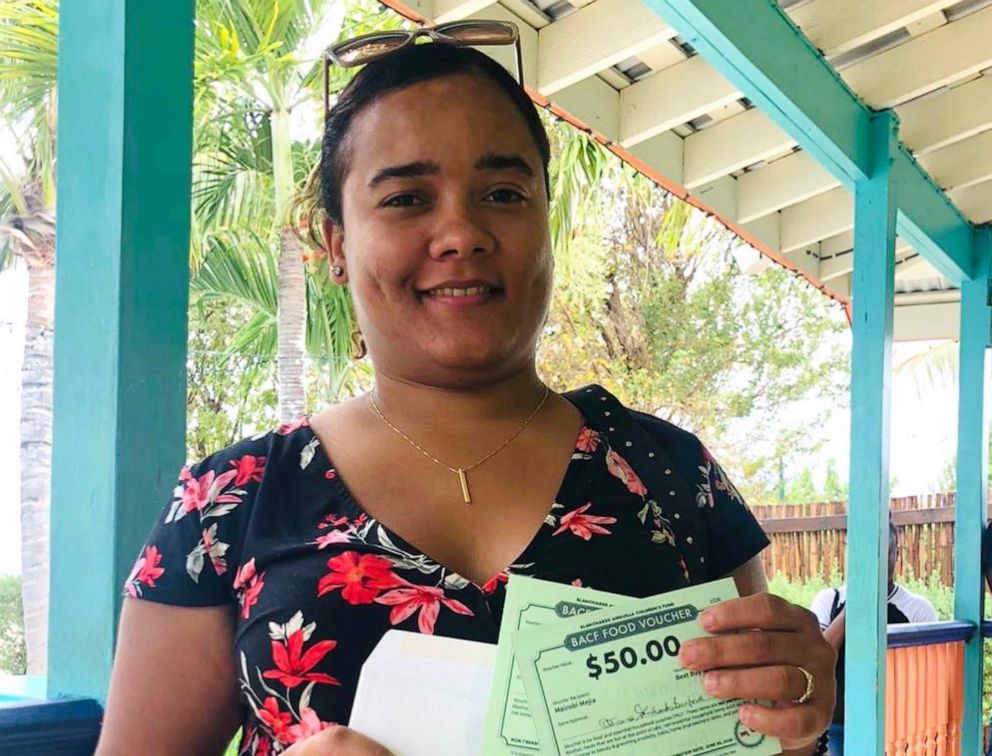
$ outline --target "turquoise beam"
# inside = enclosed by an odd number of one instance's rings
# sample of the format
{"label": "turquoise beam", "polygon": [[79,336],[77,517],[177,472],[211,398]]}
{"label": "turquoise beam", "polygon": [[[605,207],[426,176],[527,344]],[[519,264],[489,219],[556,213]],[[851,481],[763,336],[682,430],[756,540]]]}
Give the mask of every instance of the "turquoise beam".
{"label": "turquoise beam", "polygon": [[870,126],[872,156],[870,177],[858,181],[855,187],[855,229],[852,292],[851,460],[847,555],[847,617],[856,619],[846,633],[845,702],[845,751],[854,754],[884,754],[885,715],[886,603],[889,500],[889,441],[896,221],[895,183],[892,169],[898,150],[897,121],[890,111],[873,116]]}
{"label": "turquoise beam", "polygon": [[[992,310],[990,306],[990,273],[992,269],[992,228],[977,229],[974,235],[978,273],[974,279],[963,283],[961,289],[961,317],[959,352],[959,386],[957,484],[955,523],[954,586],[955,618],[980,626],[983,615],[983,587],[980,561],[982,533],[987,519],[988,390],[989,372],[988,350],[992,328]],[[962,753],[973,756],[980,752],[982,740],[982,721],[983,639],[978,632],[965,647],[964,692],[964,719],[962,727]]]}
{"label": "turquoise beam", "polygon": [[896,179],[899,213],[897,220],[898,234],[937,269],[940,274],[959,286],[974,273],[976,261],[973,240],[973,230],[946,196],[901,144],[893,168]]}
{"label": "turquoise beam", "polygon": [[61,5],[58,75],[59,94],[58,203],[53,456],[51,587],[48,678],[48,697],[83,696],[104,701],[112,663],[121,588],[156,514],[173,486],[184,452],[192,97],[193,1],[74,0]]}
{"label": "turquoise beam", "polygon": [[[851,191],[859,181],[870,176],[870,123],[873,112],[853,93],[774,0],[645,0],[646,4],[672,25],[687,42]],[[895,159],[896,180],[899,185],[898,232],[954,284],[971,277],[974,265],[970,225],[926,175],[908,152],[900,150]]]}

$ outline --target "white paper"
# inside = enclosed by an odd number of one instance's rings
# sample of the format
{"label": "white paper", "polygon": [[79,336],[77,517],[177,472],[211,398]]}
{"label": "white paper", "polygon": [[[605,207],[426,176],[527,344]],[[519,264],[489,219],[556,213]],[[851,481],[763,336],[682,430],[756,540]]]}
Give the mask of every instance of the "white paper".
{"label": "white paper", "polygon": [[481,751],[484,727],[496,651],[496,645],[390,629],[383,637],[363,666],[360,676],[349,726],[384,745],[396,756],[477,756]]}

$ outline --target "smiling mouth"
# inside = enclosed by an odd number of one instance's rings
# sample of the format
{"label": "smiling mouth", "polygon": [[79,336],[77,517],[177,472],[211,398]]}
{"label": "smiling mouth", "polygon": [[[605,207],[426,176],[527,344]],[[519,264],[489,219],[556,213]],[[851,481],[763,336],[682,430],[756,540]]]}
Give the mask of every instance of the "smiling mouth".
{"label": "smiling mouth", "polygon": [[444,287],[430,290],[423,292],[423,296],[430,298],[447,298],[451,297],[458,298],[476,297],[476,296],[493,294],[500,290],[495,287],[484,285],[460,288],[456,287]]}
{"label": "smiling mouth", "polygon": [[466,306],[486,303],[501,295],[504,291],[499,287],[487,284],[474,284],[476,285],[456,287],[444,286],[418,292],[422,301],[433,301],[455,306],[459,305]]}

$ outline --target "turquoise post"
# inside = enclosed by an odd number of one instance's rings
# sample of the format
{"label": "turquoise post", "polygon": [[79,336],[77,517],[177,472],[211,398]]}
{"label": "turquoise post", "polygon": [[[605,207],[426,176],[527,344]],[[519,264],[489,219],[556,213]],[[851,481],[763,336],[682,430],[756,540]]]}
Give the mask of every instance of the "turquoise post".
{"label": "turquoise post", "polygon": [[185,393],[192,102],[193,1],[74,0],[61,5],[58,75],[59,93],[58,200],[51,559],[48,673],[48,697],[86,696],[104,700],[111,668],[121,590],[141,544],[173,484],[184,455]]}
{"label": "turquoise post", "polygon": [[[955,619],[973,622],[979,628],[983,614],[983,590],[980,560],[982,535],[987,515],[987,492],[988,416],[986,394],[988,383],[988,351],[992,321],[990,306],[990,269],[992,265],[992,228],[985,227],[974,232],[976,277],[961,284],[961,317],[959,351],[959,387],[957,485],[955,530],[954,579]],[[964,691],[964,719],[962,727],[962,753],[973,755],[981,752],[982,724],[983,638],[976,632],[965,648]]]}
{"label": "turquoise post", "polygon": [[874,115],[870,123],[871,174],[855,184],[855,229],[852,304],[851,450],[847,556],[847,616],[845,684],[845,751],[854,754],[884,754],[887,554],[888,550],[889,456],[889,428],[894,287],[894,254],[896,211],[892,166],[897,150],[897,120],[890,111]]}

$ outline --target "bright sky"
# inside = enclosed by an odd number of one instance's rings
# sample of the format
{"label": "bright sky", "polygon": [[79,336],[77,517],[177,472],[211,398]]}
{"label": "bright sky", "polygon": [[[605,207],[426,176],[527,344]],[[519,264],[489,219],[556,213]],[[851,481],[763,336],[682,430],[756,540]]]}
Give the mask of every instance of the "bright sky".
{"label": "bright sky", "polygon": [[[23,270],[14,269],[0,274],[0,573],[19,573],[19,392],[27,277]],[[891,473],[897,481],[894,495],[925,493],[933,489],[955,447],[956,419],[956,395],[952,387],[925,397],[918,396],[912,381],[907,376],[897,375],[893,382],[891,453]],[[846,406],[837,408],[826,428],[829,441],[814,463],[815,475],[820,483],[827,460],[835,459],[842,478],[846,477],[849,451],[849,414]],[[897,364],[926,345],[896,344],[893,361]],[[789,411],[798,418],[810,408],[796,407]]]}

